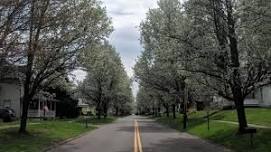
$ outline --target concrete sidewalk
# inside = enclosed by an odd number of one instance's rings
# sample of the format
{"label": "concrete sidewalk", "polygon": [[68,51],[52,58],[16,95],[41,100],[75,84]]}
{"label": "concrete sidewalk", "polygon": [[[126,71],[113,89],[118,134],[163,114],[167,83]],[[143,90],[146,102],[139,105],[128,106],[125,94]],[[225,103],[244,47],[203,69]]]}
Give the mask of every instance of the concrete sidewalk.
{"label": "concrete sidewalk", "polygon": [[[267,126],[252,124],[248,124],[249,127],[261,128],[266,129],[271,129],[271,127]],[[211,120],[213,121],[223,123],[231,124],[238,125],[238,122],[230,121],[216,120]]]}

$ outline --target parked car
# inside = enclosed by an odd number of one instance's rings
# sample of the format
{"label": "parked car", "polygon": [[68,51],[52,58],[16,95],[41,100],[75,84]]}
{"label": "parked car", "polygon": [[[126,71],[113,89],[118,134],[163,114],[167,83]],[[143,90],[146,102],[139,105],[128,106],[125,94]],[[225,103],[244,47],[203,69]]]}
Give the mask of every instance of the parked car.
{"label": "parked car", "polygon": [[0,109],[0,119],[1,119],[5,122],[9,122],[15,120],[16,116],[15,111],[13,109],[9,108],[3,108],[5,109]]}

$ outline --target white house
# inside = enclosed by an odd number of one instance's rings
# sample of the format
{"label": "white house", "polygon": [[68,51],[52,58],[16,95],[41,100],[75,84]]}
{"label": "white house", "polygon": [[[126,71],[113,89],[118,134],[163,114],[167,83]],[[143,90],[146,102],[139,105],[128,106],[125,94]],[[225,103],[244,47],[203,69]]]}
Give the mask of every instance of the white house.
{"label": "white house", "polygon": [[[3,72],[0,78],[0,108],[10,107],[11,108],[15,111],[17,117],[21,117],[22,104],[23,90],[22,84],[20,76],[17,74],[15,74],[19,71],[13,72],[8,72],[3,75]],[[57,101],[47,93],[42,92],[35,96],[34,100],[30,102],[28,113],[29,118],[30,117],[55,117],[56,113],[56,103]]]}
{"label": "white house", "polygon": [[254,92],[245,100],[245,104],[248,105],[257,105],[263,107],[267,107],[271,106],[271,85],[263,87],[259,89],[258,89]]}
{"label": "white house", "polygon": [[82,98],[79,98],[78,101],[78,105],[77,106],[80,110],[80,114],[86,115],[87,114],[95,114],[95,108],[89,104],[88,104],[86,100]]}
{"label": "white house", "polygon": [[28,114],[28,117],[35,118],[45,118],[43,117],[50,118],[54,118],[56,115],[56,104],[57,100],[53,98],[55,96],[47,92],[41,91],[34,97],[34,100],[30,102]]}
{"label": "white house", "polygon": [[[23,88],[18,84],[16,80],[15,80],[7,82],[8,81],[1,81],[0,84],[0,108],[10,107],[11,108],[15,111],[17,117],[21,117],[22,104],[21,100],[23,96]],[[52,118],[56,116],[56,104],[57,100],[53,99],[52,97],[48,97],[46,94],[42,93],[43,94],[38,94],[34,99],[34,100],[30,102],[28,113],[28,117],[33,118],[48,117]]]}
{"label": "white house", "polygon": [[[263,87],[259,89],[258,89],[251,94],[246,98],[244,102],[245,106],[249,106],[266,107],[271,107],[271,85]],[[214,96],[213,99],[213,105],[219,107],[225,107],[234,106],[234,103],[223,98],[216,96]]]}
{"label": "white house", "polygon": [[4,81],[0,82],[0,108],[2,108],[9,107],[15,110],[16,116],[20,116],[21,112],[21,104],[20,100],[22,96],[22,87],[15,81]]}

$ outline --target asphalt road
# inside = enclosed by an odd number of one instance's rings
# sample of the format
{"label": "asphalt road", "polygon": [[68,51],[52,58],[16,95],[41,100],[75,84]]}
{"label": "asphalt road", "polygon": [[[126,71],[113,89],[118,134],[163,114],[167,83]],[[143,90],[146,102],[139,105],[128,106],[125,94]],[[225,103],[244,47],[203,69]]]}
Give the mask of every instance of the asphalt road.
{"label": "asphalt road", "polygon": [[224,147],[213,144],[186,133],[181,133],[177,131],[158,124],[152,120],[144,117],[132,116],[127,117],[118,119],[115,123],[103,126],[98,129],[91,132],[79,138],[59,146],[49,152],[227,152],[230,151],[224,148]]}

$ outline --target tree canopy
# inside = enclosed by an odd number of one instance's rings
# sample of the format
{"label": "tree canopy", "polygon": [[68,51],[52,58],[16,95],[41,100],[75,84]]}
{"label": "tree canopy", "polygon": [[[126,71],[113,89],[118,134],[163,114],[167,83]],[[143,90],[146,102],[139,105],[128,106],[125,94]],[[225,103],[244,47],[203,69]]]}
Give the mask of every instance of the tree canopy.
{"label": "tree canopy", "polygon": [[247,124],[244,108],[244,99],[250,94],[257,89],[270,84],[270,44],[270,12],[270,2],[266,2],[260,0],[252,1],[239,0],[235,1],[231,0],[189,0],[181,3],[179,0],[158,0],[158,8],[150,9],[145,20],[141,23],[141,40],[144,50],[135,67],[135,76],[142,87],[160,91],[172,96],[176,96],[183,99],[176,102],[182,104],[186,102],[185,94],[187,94],[190,101],[206,97],[219,96],[229,101],[233,101],[237,110],[239,125],[239,131],[242,133]]}
{"label": "tree canopy", "polygon": [[127,75],[123,66],[119,55],[111,45],[106,42],[104,42],[93,50],[89,50],[82,58],[83,61],[82,64],[84,68],[87,73],[87,77],[79,86],[81,92],[84,97],[88,100],[90,104],[95,106],[99,119],[102,114],[106,117],[109,110],[114,111],[116,115],[123,114],[128,114],[131,112],[133,99],[131,85],[131,80]]}
{"label": "tree canopy", "polygon": [[0,3],[0,12],[1,18],[0,22],[1,30],[0,50],[1,60],[7,60],[12,59],[8,62],[14,62],[25,67],[23,80],[24,92],[22,114],[20,132],[25,132],[29,102],[31,101],[35,94],[44,87],[56,82],[61,77],[67,75],[77,67],[79,56],[85,51],[85,48],[91,44],[95,44],[106,38],[112,32],[111,22],[106,13],[105,8],[101,7],[101,2],[97,0],[81,0],[77,1],[71,0],[64,1],[60,0],[19,0],[5,1]]}

